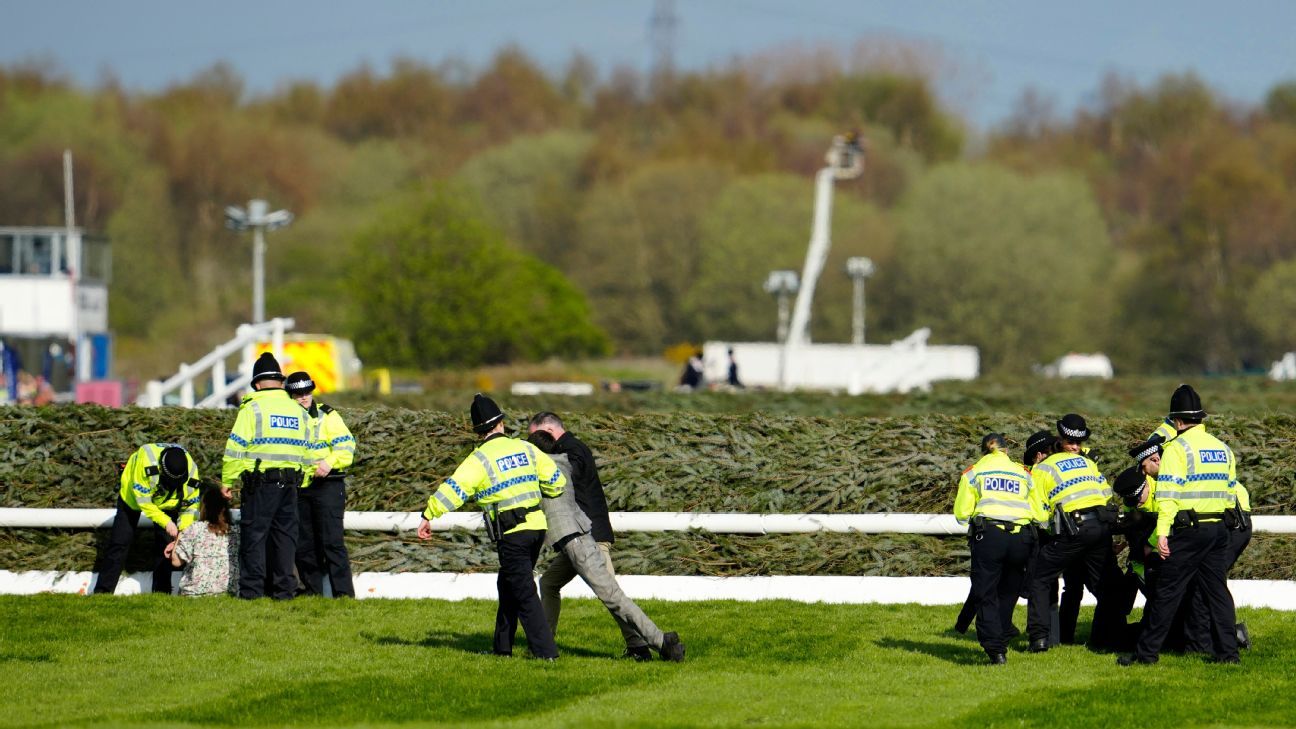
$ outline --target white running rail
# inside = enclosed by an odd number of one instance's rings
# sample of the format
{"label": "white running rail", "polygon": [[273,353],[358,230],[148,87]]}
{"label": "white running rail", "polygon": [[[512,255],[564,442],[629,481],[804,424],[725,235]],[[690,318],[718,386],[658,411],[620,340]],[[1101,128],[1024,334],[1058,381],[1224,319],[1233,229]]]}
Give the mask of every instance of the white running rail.
{"label": "white running rail", "polygon": [[[282,362],[284,333],[295,326],[293,318],[276,318],[260,324],[243,324],[238,327],[234,338],[218,347],[194,364],[181,364],[178,373],[164,381],[150,381],[137,401],[138,405],[146,407],[161,407],[167,394],[179,390],[180,406],[188,408],[198,407],[207,408],[221,407],[228,397],[248,387],[255,355],[255,345],[269,338],[276,358]],[[195,403],[194,382],[210,371],[211,393]],[[226,383],[226,359],[240,351],[242,356],[238,377]]]}
{"label": "white running rail", "polygon": [[[664,512],[612,512],[611,521],[614,530],[629,532],[661,532],[697,530],[733,534],[771,534],[824,532],[873,534],[892,533],[942,536],[963,535],[967,531],[949,514],[886,513],[872,514],[763,514]],[[72,509],[0,508],[0,528],[105,528],[111,526],[115,509]],[[351,512],[345,514],[345,528],[352,530],[397,532],[416,530],[421,516],[416,512]],[[482,514],[470,511],[447,514],[431,522],[435,531],[482,528]],[[1253,518],[1255,532],[1296,534],[1296,516],[1257,516]],[[141,526],[152,524],[148,519],[142,519]]]}

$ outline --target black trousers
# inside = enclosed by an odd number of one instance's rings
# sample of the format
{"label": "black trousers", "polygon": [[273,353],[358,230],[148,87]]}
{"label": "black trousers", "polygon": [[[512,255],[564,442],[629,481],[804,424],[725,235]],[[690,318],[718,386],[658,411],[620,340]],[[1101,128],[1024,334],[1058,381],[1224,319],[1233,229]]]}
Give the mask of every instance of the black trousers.
{"label": "black trousers", "polygon": [[1042,546],[1034,560],[1028,597],[1028,635],[1032,641],[1048,639],[1050,626],[1051,591],[1055,589],[1059,575],[1072,565],[1084,566],[1083,583],[1098,599],[1093,622],[1095,633],[1111,635],[1110,605],[1105,604],[1102,579],[1111,555],[1112,542],[1109,527],[1096,520],[1089,520],[1080,526],[1078,536],[1058,536]]}
{"label": "black trousers", "polygon": [[1230,535],[1223,522],[1212,522],[1189,528],[1175,529],[1169,537],[1170,556],[1161,562],[1151,600],[1145,610],[1145,624],[1136,647],[1135,657],[1150,661],[1158,656],[1189,588],[1194,584],[1201,592],[1208,609],[1215,658],[1234,659],[1238,658],[1233,599],[1227,587]]}
{"label": "black trousers", "polygon": [[[130,548],[134,541],[142,512],[132,508],[118,495],[115,515],[111,530],[109,543],[98,573],[98,578],[93,593],[98,594],[114,594]],[[169,559],[164,556],[164,549],[172,540],[163,528],[154,526],[154,551],[158,561],[154,564],[152,593],[170,593],[172,589],[172,576],[174,569]],[[178,524],[179,513],[179,509],[163,512]]]}
{"label": "black trousers", "polygon": [[[241,525],[239,597],[249,599],[264,597],[268,584],[273,586],[271,596],[277,599],[289,599],[294,596],[297,584],[293,568],[298,534],[297,515],[297,493],[300,489],[296,485],[268,483],[244,487],[241,496]],[[267,542],[271,547],[269,565],[267,558]]]}
{"label": "black trousers", "polygon": [[1012,616],[1021,588],[1034,543],[1033,537],[1026,529],[1013,534],[995,526],[988,526],[970,538],[972,595],[977,605],[976,625],[978,640],[985,651],[991,655],[1005,653],[1007,648],[1007,636],[1012,625]]}
{"label": "black trousers", "polygon": [[518,622],[522,623],[532,653],[539,658],[557,658],[558,652],[554,638],[542,608],[535,584],[534,569],[545,535],[543,530],[526,530],[503,535],[496,545],[500,565],[497,583],[499,599],[494,636],[493,650],[496,654],[511,655]]}
{"label": "black trousers", "polygon": [[355,597],[348,552],[345,545],[343,523],[346,499],[344,478],[315,479],[309,487],[301,489],[297,497],[297,506],[299,530],[296,551],[296,564],[299,577],[309,594],[323,595],[323,575],[327,570],[334,597]]}
{"label": "black trousers", "polygon": [[1084,584],[1086,569],[1084,562],[1076,562],[1065,569],[1062,574],[1062,587],[1060,597],[1056,604],[1058,608],[1059,640],[1061,644],[1075,644],[1075,634],[1085,589]]}
{"label": "black trousers", "polygon": [[[1189,586],[1175,623],[1182,622],[1184,638],[1182,648],[1190,652],[1218,654],[1221,648],[1215,641],[1211,627],[1211,615],[1204,591],[1200,588],[1196,580]],[[1227,570],[1231,570],[1251,540],[1252,529],[1229,530],[1229,540],[1227,562]],[[1167,646],[1176,646],[1173,629],[1167,641]]]}

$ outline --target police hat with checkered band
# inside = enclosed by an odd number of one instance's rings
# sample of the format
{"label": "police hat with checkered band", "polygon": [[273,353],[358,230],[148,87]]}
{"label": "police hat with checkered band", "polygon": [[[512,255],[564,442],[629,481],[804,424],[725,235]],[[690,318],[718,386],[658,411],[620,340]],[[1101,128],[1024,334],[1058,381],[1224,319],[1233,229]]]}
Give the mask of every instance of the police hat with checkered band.
{"label": "police hat with checkered band", "polygon": [[1091,434],[1083,417],[1074,413],[1068,413],[1055,423],[1056,425],[1059,438],[1075,441],[1084,441],[1088,439]]}
{"label": "police hat with checkered band", "polygon": [[1163,446],[1164,438],[1159,434],[1153,434],[1148,440],[1133,447],[1128,450],[1129,453],[1139,467],[1146,459],[1154,455],[1160,455],[1163,451]]}
{"label": "police hat with checkered band", "polygon": [[297,398],[313,393],[316,385],[307,372],[303,371],[298,371],[290,374],[285,381],[284,388],[292,397]]}

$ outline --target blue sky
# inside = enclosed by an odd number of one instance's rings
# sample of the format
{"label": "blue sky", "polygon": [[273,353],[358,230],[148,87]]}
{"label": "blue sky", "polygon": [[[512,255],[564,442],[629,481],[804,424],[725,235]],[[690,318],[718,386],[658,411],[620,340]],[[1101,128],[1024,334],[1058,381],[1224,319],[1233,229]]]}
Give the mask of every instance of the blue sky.
{"label": "blue sky", "polygon": [[[1112,71],[1145,83],[1166,72],[1194,71],[1227,99],[1254,105],[1275,83],[1296,77],[1296,2],[1261,1],[1224,3],[1195,0],[1171,2],[940,1],[802,0],[676,0],[675,63],[692,70],[777,48],[832,46],[846,50],[862,39],[890,38],[940,49],[944,62],[936,83],[947,103],[981,128],[1003,119],[1027,86],[1054,98],[1062,113],[1091,100],[1105,73]],[[380,71],[398,54],[436,63],[455,56],[475,66],[485,63],[501,45],[516,44],[551,71],[561,69],[577,49],[587,54],[605,72],[619,65],[647,71],[653,55],[648,29],[654,1],[528,0],[336,2],[293,0],[224,0],[214,3],[143,0],[0,0],[0,63],[48,58],[82,84],[93,84],[109,69],[129,88],[153,91],[223,59],[234,66],[253,93],[268,91],[291,79],[312,79],[326,84],[365,61]]]}

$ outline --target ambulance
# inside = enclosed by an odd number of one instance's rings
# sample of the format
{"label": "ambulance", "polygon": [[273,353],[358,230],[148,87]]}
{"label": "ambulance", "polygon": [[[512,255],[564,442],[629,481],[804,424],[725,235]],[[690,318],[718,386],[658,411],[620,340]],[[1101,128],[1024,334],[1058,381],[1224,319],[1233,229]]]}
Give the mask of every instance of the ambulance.
{"label": "ambulance", "polygon": [[[283,354],[280,364],[285,375],[298,371],[306,371],[315,382],[317,394],[363,389],[362,361],[356,356],[353,343],[349,340],[325,334],[286,333],[284,337]],[[257,354],[272,351],[272,343],[266,340],[257,345]]]}

